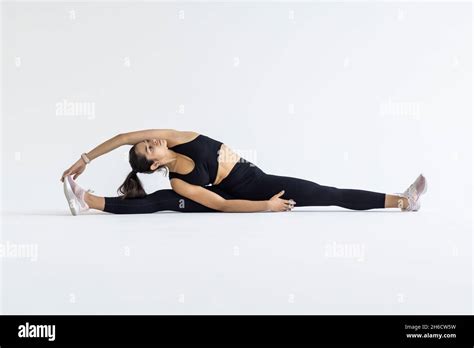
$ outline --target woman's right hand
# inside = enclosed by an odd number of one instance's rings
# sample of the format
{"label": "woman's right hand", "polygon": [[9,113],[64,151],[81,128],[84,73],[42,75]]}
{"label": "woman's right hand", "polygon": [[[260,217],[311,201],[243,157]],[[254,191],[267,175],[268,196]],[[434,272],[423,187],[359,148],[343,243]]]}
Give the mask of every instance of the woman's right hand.
{"label": "woman's right hand", "polygon": [[74,175],[73,178],[74,180],[85,170],[86,166],[86,165],[82,158],[79,159],[79,160],[74,163],[71,167],[64,171],[64,172],[60,180],[61,181],[63,182],[65,177],[69,175]]}
{"label": "woman's right hand", "polygon": [[284,194],[284,190],[282,190],[282,191],[275,195],[269,200],[267,201],[268,203],[268,210],[274,212],[289,211],[294,207],[295,203],[292,199],[288,200],[281,199],[280,197]]}

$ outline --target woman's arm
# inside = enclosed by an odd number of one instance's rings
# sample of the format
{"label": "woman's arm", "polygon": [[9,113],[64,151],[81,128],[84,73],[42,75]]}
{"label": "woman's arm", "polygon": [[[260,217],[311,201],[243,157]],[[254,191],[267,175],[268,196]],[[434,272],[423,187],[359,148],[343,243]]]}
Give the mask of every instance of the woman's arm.
{"label": "woman's arm", "polygon": [[145,140],[157,138],[164,139],[168,140],[177,138],[181,132],[173,129],[146,129],[148,130],[143,130],[130,132],[121,134],[122,137],[124,138],[125,144],[133,145]]}
{"label": "woman's arm", "polygon": [[[123,145],[133,145],[147,139],[160,138],[168,139],[171,137],[175,137],[181,132],[171,129],[148,129],[150,130],[145,130],[119,134],[111,138],[97,146],[86,154],[87,158],[92,161],[92,160],[101,156]],[[60,180],[63,181],[65,176],[70,175],[74,175],[73,179],[75,179],[85,170],[86,164],[80,157],[73,165],[64,172]]]}
{"label": "woman's arm", "polygon": [[123,134],[119,134],[102,143],[97,146],[87,153],[86,154],[86,155],[91,161],[96,158],[113,150],[121,146],[126,144],[124,135]]}
{"label": "woman's arm", "polygon": [[284,193],[283,191],[273,197],[269,200],[260,201],[256,201],[236,199],[227,200],[215,193],[197,185],[192,185],[180,179],[171,179],[171,186],[175,192],[185,197],[212,209],[224,212],[251,212],[274,211],[284,211],[291,210],[289,201],[278,198]]}
{"label": "woman's arm", "polygon": [[[90,161],[121,146],[126,144],[126,139],[123,134],[119,134],[115,136],[97,146],[86,154]],[[72,179],[76,179],[86,168],[86,164],[82,158],[79,158],[73,165],[63,172],[62,176],[60,180],[63,181],[66,176],[70,175],[74,175]]]}
{"label": "woman's arm", "polygon": [[99,145],[85,155],[91,160],[92,160],[123,145],[134,145],[145,140],[156,138],[168,139],[169,138],[175,136],[178,131],[171,129],[147,129],[149,130],[144,130],[125,133],[121,133],[106,141]]}

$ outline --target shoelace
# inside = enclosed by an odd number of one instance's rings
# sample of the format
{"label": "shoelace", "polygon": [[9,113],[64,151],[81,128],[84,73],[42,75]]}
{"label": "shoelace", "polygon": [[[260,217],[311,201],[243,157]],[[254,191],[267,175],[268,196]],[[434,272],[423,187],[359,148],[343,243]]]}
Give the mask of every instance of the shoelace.
{"label": "shoelace", "polygon": [[418,198],[419,194],[415,184],[411,184],[408,189],[404,192],[405,195],[413,197],[413,198],[415,202]]}
{"label": "shoelace", "polygon": [[[78,201],[78,203],[80,210],[86,210],[90,208],[88,206],[86,207],[87,204],[84,199],[84,196],[81,197],[83,198],[80,198],[76,196],[76,198]],[[93,193],[94,191],[90,189],[86,189],[88,190],[83,193]]]}

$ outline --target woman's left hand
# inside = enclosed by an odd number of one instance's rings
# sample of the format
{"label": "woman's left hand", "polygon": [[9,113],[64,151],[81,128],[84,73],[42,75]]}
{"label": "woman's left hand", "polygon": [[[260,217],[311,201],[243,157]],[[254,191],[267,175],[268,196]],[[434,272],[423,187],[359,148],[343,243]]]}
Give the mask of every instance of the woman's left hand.
{"label": "woman's left hand", "polygon": [[276,212],[281,211],[291,211],[296,203],[295,201],[291,199],[290,200],[286,200],[279,198],[286,192],[283,190],[279,192],[279,193],[274,195],[268,202],[268,210]]}
{"label": "woman's left hand", "polygon": [[86,166],[85,162],[84,162],[81,157],[79,160],[75,162],[72,166],[65,171],[64,172],[60,180],[62,182],[64,182],[64,178],[69,175],[74,175],[73,178],[74,180],[85,170]]}

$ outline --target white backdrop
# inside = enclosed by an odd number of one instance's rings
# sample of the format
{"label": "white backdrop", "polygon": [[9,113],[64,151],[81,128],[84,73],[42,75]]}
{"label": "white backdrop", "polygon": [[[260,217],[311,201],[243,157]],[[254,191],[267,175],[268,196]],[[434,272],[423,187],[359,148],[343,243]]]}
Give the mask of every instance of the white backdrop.
{"label": "white backdrop", "polygon": [[[444,221],[463,221],[463,228],[457,236],[456,245],[467,247],[464,262],[470,262],[472,166],[472,15],[470,3],[344,2],[293,3],[289,2],[151,2],[51,3],[7,2],[2,4],[2,207],[4,214],[67,213],[59,177],[80,155],[118,133],[147,128],[171,128],[197,131],[224,142],[269,173],[304,178],[324,185],[371,190],[390,193],[401,192],[423,171],[429,182],[429,192],[421,206]],[[79,178],[79,183],[101,195],[113,195],[129,171],[126,146],[95,160]],[[167,178],[156,174],[142,177],[149,192],[169,186]],[[3,238],[15,239],[8,229],[28,222],[27,216],[3,226]],[[37,227],[37,232],[47,231],[55,219]],[[464,263],[464,280],[471,265]]]}

